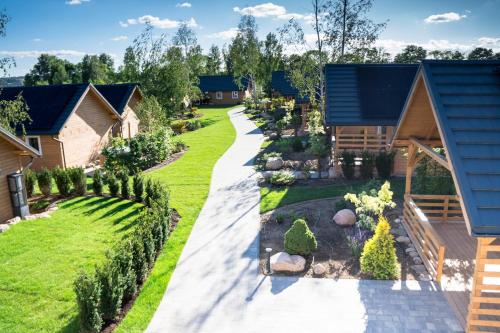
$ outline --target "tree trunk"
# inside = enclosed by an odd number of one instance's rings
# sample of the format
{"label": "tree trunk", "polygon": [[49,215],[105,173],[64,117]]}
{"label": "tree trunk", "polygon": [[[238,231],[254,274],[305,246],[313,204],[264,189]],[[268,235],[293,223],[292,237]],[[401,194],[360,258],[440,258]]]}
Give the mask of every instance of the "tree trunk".
{"label": "tree trunk", "polygon": [[345,50],[346,31],[346,16],[348,0],[344,0],[343,3],[343,22],[342,35],[341,54],[341,59],[343,59]]}

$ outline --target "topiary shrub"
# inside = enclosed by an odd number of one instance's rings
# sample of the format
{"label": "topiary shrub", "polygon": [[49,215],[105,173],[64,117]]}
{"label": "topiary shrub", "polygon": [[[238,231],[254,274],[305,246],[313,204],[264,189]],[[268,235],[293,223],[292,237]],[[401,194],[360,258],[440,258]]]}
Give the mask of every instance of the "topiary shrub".
{"label": "topiary shrub", "polygon": [[102,172],[98,169],[94,171],[93,178],[93,190],[95,194],[95,195],[100,196],[102,195],[103,187],[103,179]]}
{"label": "topiary shrub", "polygon": [[145,253],[144,249],[144,245],[143,240],[136,236],[140,233],[134,233],[132,239],[132,247],[133,267],[138,284],[142,283],[145,279],[148,271],[148,264]]}
{"label": "topiary shrub", "polygon": [[129,179],[128,174],[125,172],[124,172],[120,175],[121,191],[121,197],[124,199],[128,199],[130,198],[130,194]]}
{"label": "topiary shrub", "polygon": [[144,190],[144,182],[143,177],[139,175],[135,175],[133,179],[133,190],[136,203],[137,202],[142,202],[143,198]]}
{"label": "topiary shrub", "polygon": [[41,171],[37,172],[36,176],[37,180],[40,190],[44,196],[49,196],[52,192],[52,178],[51,173],[47,168],[43,168]]}
{"label": "topiary shrub", "polygon": [[56,186],[60,194],[65,197],[69,196],[71,188],[70,186],[71,182],[71,180],[68,174],[67,170],[65,170],[59,167],[56,167],[56,168],[52,170],[52,176],[56,184]]}
{"label": "topiary shrub", "polygon": [[394,165],[394,162],[395,152],[391,151],[389,152],[385,151],[381,151],[376,157],[375,162],[376,167],[379,178],[385,180],[389,179],[392,174]]}
{"label": "topiary shrub", "polygon": [[295,177],[293,173],[289,171],[279,171],[274,173],[273,174],[269,180],[270,184],[278,186],[288,186],[292,185],[295,181]]}
{"label": "topiary shrub", "polygon": [[36,178],[36,174],[30,169],[25,169],[24,174],[24,179],[27,195],[28,197],[32,197],[34,192],[34,188],[37,180]]}
{"label": "topiary shrub", "polygon": [[365,179],[369,179],[373,178],[373,172],[375,165],[375,158],[374,154],[369,151],[365,150],[361,152],[361,158],[360,173],[362,178]]}
{"label": "topiary shrub", "polygon": [[301,255],[306,256],[310,254],[317,249],[317,242],[315,236],[309,228],[305,220],[299,219],[295,220],[291,228],[285,233],[284,240],[284,248],[287,253],[292,254],[297,254]]}
{"label": "topiary shrub", "polygon": [[342,151],[340,154],[340,158],[341,166],[343,174],[346,179],[352,179],[354,178],[355,168],[355,159],[356,155],[354,152],[348,151]]}
{"label": "topiary shrub", "polygon": [[119,185],[118,181],[114,175],[113,174],[109,174],[107,177],[108,189],[109,187],[110,195],[117,198],[119,190]]}
{"label": "topiary shrub", "polygon": [[365,273],[376,279],[395,279],[398,275],[398,265],[393,235],[390,232],[390,225],[385,217],[381,216],[379,220],[373,237],[365,243],[360,260],[361,270]]}
{"label": "topiary shrub", "polygon": [[100,332],[103,324],[103,322],[100,311],[101,286],[98,280],[94,276],[90,276],[83,272],[81,272],[75,281],[74,288],[76,294],[76,298],[79,309],[80,332],[96,333]]}
{"label": "topiary shrub", "polygon": [[85,195],[87,187],[86,182],[86,176],[84,172],[84,169],[80,167],[75,167],[67,169],[67,171],[72,182],[75,194],[79,196]]}

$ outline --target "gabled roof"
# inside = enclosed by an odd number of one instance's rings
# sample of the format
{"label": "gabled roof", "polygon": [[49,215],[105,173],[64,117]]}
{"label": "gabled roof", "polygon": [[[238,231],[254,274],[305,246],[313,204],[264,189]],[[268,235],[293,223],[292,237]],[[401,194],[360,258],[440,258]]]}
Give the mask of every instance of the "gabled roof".
{"label": "gabled roof", "polygon": [[201,92],[231,91],[238,91],[245,90],[248,85],[248,81],[243,79],[242,83],[244,87],[243,89],[239,88],[234,79],[233,75],[205,75],[203,76],[199,76],[199,82],[198,86]]}
{"label": "gabled roof", "polygon": [[273,71],[272,74],[271,87],[274,93],[275,91],[282,96],[287,97],[291,97],[295,99],[296,103],[302,103],[310,101],[308,97],[301,97],[297,89],[291,85],[290,81],[287,76],[285,71]]}
{"label": "gabled roof", "polygon": [[32,86],[12,87],[8,87],[0,89],[0,100],[14,100],[21,93],[29,108],[28,112],[32,122],[24,124],[27,134],[40,135],[53,135],[58,134],[63,127],[69,117],[83,98],[89,91],[93,91],[104,104],[107,109],[112,113],[119,115],[113,107],[99,92],[92,84],[66,84],[62,85]]}
{"label": "gabled roof", "polygon": [[136,91],[140,93],[140,91],[137,84],[133,83],[125,83],[121,84],[115,84],[99,85],[95,85],[96,89],[101,93],[120,115],[122,115],[130,99]]}
{"label": "gabled roof", "polygon": [[[438,131],[445,149],[457,191],[460,197],[471,234],[475,236],[500,236],[500,60],[484,61],[433,61],[427,60],[422,62],[415,84],[412,89],[413,95],[417,94],[415,87],[417,85],[426,88],[428,98]],[[408,110],[412,110],[407,102],[394,139],[403,139],[401,133],[405,136],[412,135],[412,123],[408,123],[408,119],[420,120],[411,116]],[[409,102],[413,96],[409,96]]]}
{"label": "gabled roof", "polygon": [[41,155],[40,153],[30,146],[8,131],[2,127],[0,127],[0,137],[14,146],[20,151],[22,155],[27,155],[35,157],[40,157]]}
{"label": "gabled roof", "polygon": [[385,64],[327,64],[325,68],[326,92],[326,125],[357,125],[392,126],[396,125],[419,65]]}

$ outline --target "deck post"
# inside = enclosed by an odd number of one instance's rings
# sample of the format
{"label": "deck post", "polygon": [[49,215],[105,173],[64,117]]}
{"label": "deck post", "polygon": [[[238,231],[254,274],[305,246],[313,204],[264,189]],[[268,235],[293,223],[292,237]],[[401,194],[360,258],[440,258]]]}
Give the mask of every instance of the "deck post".
{"label": "deck post", "polygon": [[405,194],[410,194],[411,192],[411,184],[413,171],[415,163],[416,152],[416,148],[413,144],[409,144],[408,147],[408,159],[406,169],[405,190]]}

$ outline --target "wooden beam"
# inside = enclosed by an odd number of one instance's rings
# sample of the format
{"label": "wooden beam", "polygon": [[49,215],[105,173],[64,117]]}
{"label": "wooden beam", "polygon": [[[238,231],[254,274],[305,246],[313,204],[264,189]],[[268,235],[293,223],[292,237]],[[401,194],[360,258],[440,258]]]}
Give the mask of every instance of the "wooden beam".
{"label": "wooden beam", "polygon": [[415,164],[415,159],[417,148],[416,150],[415,145],[411,144],[408,147],[408,160],[406,168],[405,190],[405,194],[410,194],[411,192],[411,184],[413,171]]}
{"label": "wooden beam", "polygon": [[447,169],[451,171],[451,168],[447,160],[442,156],[435,152],[432,148],[421,141],[411,136],[410,141],[420,149],[434,160]]}
{"label": "wooden beam", "polygon": [[[442,147],[443,145],[441,141],[442,140],[438,140],[431,139],[427,140],[420,140],[420,142],[421,142],[432,147]],[[402,147],[406,147],[410,145],[411,141],[412,140],[402,139],[397,139],[399,140],[394,140],[392,144],[393,146]]]}

